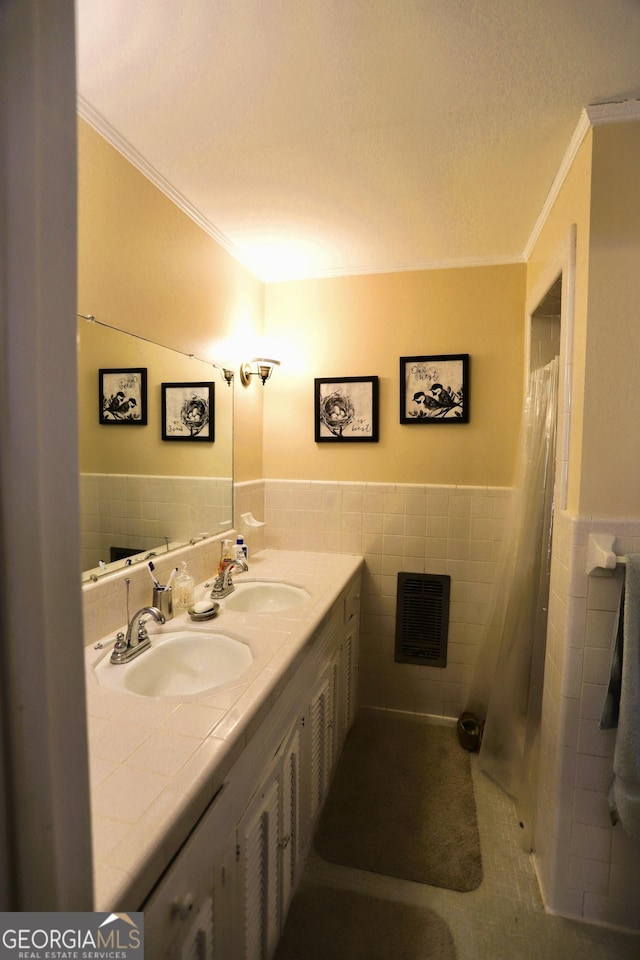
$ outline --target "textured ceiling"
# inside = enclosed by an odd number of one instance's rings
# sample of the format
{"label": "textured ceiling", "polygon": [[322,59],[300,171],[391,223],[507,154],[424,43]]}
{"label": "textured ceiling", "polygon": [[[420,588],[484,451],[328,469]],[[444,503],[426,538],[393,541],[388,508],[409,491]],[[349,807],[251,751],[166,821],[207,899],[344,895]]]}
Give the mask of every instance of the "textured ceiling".
{"label": "textured ceiling", "polygon": [[214,236],[263,280],[520,260],[586,105],[640,99],[640,0],[181,0],[76,0],[79,112],[158,180]]}

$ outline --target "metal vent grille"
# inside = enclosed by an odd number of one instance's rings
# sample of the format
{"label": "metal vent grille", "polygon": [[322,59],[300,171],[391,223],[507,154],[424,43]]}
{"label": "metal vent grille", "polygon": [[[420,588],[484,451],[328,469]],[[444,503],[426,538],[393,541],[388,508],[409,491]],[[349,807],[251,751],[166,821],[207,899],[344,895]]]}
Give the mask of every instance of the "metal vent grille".
{"label": "metal vent grille", "polygon": [[405,573],[401,571],[398,575],[396,618],[395,660],[399,662],[424,664],[442,667],[446,666],[449,612],[450,580],[449,575]]}

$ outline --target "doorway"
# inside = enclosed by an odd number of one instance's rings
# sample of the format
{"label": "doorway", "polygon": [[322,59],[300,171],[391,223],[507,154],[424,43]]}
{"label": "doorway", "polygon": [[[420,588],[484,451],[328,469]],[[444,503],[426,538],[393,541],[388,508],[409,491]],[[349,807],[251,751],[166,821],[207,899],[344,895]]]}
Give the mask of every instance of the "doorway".
{"label": "doorway", "polygon": [[531,627],[532,639],[530,655],[527,710],[522,735],[522,759],[516,797],[516,810],[520,829],[520,844],[527,852],[534,849],[535,818],[540,749],[540,743],[552,551],[553,525],[557,479],[555,438],[557,434],[558,406],[557,390],[548,382],[550,377],[557,377],[557,369],[560,363],[562,336],[562,293],[563,279],[561,273],[554,281],[530,315],[529,338],[529,400],[534,403],[535,391],[551,390],[555,395],[555,403],[546,394],[540,404],[544,404],[543,416],[552,417],[555,422],[547,425],[548,442],[547,455],[552,458],[544,471],[540,470],[537,485],[542,489],[535,494],[536,504],[531,503],[528,508],[538,513],[535,553],[539,556],[533,591]]}

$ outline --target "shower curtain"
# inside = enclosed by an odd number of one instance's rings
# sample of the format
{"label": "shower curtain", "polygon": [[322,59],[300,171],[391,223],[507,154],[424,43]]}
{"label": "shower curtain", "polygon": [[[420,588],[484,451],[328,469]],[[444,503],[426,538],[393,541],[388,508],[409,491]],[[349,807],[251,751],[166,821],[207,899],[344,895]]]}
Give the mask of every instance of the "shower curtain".
{"label": "shower curtain", "polygon": [[524,406],[518,481],[512,504],[485,632],[466,709],[485,721],[479,760],[481,769],[516,800],[518,818],[523,829],[522,846],[531,850],[532,840],[548,606],[555,465],[558,365],[558,358],[531,374]]}

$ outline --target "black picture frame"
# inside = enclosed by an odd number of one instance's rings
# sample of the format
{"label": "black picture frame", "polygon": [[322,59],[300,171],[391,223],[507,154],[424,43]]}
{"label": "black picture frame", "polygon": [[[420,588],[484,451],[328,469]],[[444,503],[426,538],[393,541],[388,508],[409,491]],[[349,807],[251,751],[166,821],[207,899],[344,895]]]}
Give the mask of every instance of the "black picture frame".
{"label": "black picture frame", "polygon": [[377,375],[366,377],[327,377],[315,378],[314,404],[315,442],[321,443],[328,442],[378,442],[378,409],[379,383]]}
{"label": "black picture frame", "polygon": [[198,381],[196,382],[162,382],[161,389],[162,437],[163,441],[199,442],[215,442],[215,384],[211,381]]}
{"label": "black picture frame", "polygon": [[99,368],[98,375],[99,422],[101,425],[142,426],[147,425],[147,368],[122,368]]}
{"label": "black picture frame", "polygon": [[469,422],[469,373],[470,361],[469,354],[440,355],[400,357],[400,423],[405,424],[465,424]]}

